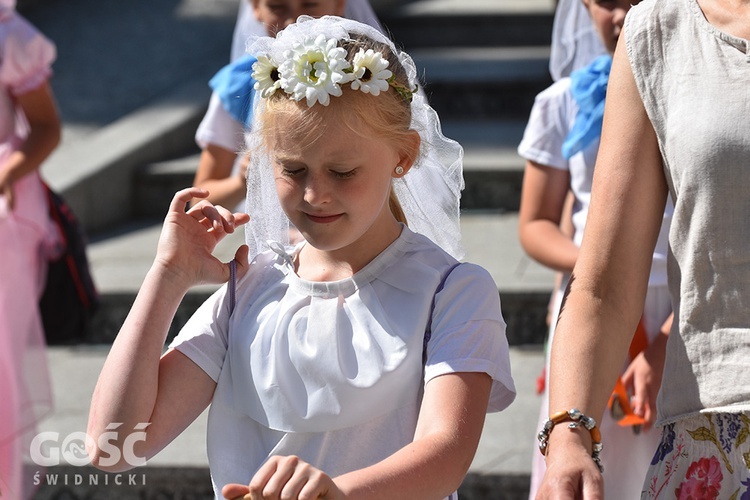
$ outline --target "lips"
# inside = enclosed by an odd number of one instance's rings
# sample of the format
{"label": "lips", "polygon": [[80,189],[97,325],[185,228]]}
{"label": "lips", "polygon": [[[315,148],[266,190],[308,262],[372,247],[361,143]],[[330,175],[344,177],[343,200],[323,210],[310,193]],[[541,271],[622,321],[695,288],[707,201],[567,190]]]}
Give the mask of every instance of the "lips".
{"label": "lips", "polygon": [[315,215],[307,213],[307,217],[313,222],[322,224],[331,223],[337,220],[343,216],[343,214],[325,215]]}

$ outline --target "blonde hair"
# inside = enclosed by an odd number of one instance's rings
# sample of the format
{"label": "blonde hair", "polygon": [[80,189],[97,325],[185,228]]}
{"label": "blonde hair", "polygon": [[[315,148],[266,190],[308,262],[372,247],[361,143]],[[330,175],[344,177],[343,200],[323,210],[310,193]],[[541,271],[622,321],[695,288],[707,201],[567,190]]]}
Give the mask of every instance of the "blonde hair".
{"label": "blonde hair", "polygon": [[[325,133],[325,123],[342,123],[353,132],[364,137],[375,136],[391,143],[398,150],[415,159],[419,152],[414,146],[414,130],[410,129],[411,121],[410,99],[405,98],[404,93],[397,91],[394,87],[409,89],[408,77],[398,58],[386,44],[376,42],[362,35],[354,35],[351,39],[342,41],[341,46],[347,50],[347,59],[351,62],[358,49],[372,49],[382,54],[389,62],[388,69],[394,74],[394,80],[387,92],[382,92],[377,96],[353,90],[348,86],[343,86],[341,97],[333,97],[327,107],[317,104],[309,108],[304,102],[296,102],[283,92],[278,91],[266,100],[264,112],[257,117],[255,122],[263,137],[264,147],[270,148],[278,126],[282,124],[296,131],[303,143],[312,143]],[[389,206],[395,218],[400,222],[407,224],[406,217],[392,186],[389,197]]]}

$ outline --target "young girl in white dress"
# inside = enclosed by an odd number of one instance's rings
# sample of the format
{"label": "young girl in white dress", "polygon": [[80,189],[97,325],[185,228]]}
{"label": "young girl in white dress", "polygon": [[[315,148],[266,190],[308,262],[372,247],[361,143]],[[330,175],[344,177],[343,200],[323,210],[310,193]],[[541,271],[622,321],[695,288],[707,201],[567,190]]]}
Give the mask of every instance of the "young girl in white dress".
{"label": "young girl in white dress", "polygon": [[14,2],[0,1],[0,498],[26,499],[31,480],[26,484],[22,479],[22,458],[24,454],[23,437],[33,430],[36,423],[52,406],[46,359],[44,333],[38,305],[46,277],[47,262],[59,241],[56,228],[50,220],[47,196],[38,171],[41,164],[58,144],[60,136],[60,124],[52,92],[48,82],[56,52],[54,45],[14,10]]}
{"label": "young girl in white dress", "polygon": [[[608,81],[611,55],[603,55],[558,81],[537,96],[518,154],[527,159],[520,212],[519,235],[526,252],[541,263],[565,274],[553,307],[548,345],[551,345],[564,291],[578,256],[589,206],[595,164],[598,151],[605,92]],[[616,404],[601,422],[601,432],[607,444],[602,453],[606,498],[621,499],[637,498],[651,458],[659,441],[659,433],[649,428],[655,418],[655,403],[663,361],[665,344],[671,322],[671,303],[668,289],[666,268],[668,231],[673,209],[669,204],[664,214],[659,240],[654,251],[646,301],[644,306],[641,338],[635,343],[628,365],[623,366],[621,394],[629,388],[632,396],[632,415],[629,421],[638,425],[618,425],[618,420],[625,415]],[[633,0],[602,1],[592,0],[574,0],[581,5],[608,53],[613,54],[624,18]],[[536,451],[533,456],[530,497],[534,499],[545,471],[544,457]],[[572,240],[560,230],[564,202],[570,191],[574,198],[572,217],[574,232]],[[539,429],[549,416],[548,393],[545,388],[539,415]],[[567,50],[567,58],[574,64],[573,50]],[[635,347],[638,342],[649,347],[639,352]],[[545,363],[549,368],[549,351]],[[568,10],[574,7],[566,1]]]}
{"label": "young girl in white dress", "polygon": [[[515,397],[496,283],[483,268],[467,263],[460,264],[459,196],[462,185],[461,147],[441,134],[437,114],[416,93],[416,70],[411,59],[378,31],[366,25],[336,17],[302,18],[273,37],[262,38],[250,49],[259,56],[254,71],[257,83],[248,185],[248,215],[232,212],[201,199],[185,213],[185,203],[209,193],[194,187],[176,194],[167,216],[154,263],[103,368],[93,397],[88,432],[96,441],[111,422],[119,422],[123,447],[128,431],[149,423],[146,442],[136,442],[135,455],[150,458],[176,436],[209,405],[208,454],[216,496],[230,498],[443,498],[454,496],[474,456],[486,412],[504,410]],[[163,356],[162,350],[169,324],[182,297],[193,284],[227,282],[189,320]],[[236,251],[236,266],[219,262],[210,253],[218,240],[249,220],[247,245]],[[299,229],[305,241],[292,247],[287,242],[291,222]],[[107,454],[94,446],[89,452],[100,467]],[[132,466],[124,460],[108,467],[117,470]]]}

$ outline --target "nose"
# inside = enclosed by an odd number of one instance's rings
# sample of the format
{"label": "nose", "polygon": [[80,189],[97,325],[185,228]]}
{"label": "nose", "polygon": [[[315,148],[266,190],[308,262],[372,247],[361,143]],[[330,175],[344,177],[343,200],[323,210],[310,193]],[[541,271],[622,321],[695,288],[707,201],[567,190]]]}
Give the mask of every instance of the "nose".
{"label": "nose", "polygon": [[307,204],[314,207],[323,205],[331,201],[331,187],[329,182],[325,178],[325,176],[312,174],[314,175],[308,175],[304,187],[304,199]]}

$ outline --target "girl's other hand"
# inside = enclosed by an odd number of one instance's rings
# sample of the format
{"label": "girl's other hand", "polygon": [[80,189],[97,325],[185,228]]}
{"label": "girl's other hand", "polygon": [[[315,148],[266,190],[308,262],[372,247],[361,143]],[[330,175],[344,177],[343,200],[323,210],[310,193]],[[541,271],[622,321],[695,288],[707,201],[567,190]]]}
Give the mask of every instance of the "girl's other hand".
{"label": "girl's other hand", "polygon": [[343,499],[343,494],[328,475],[295,456],[273,456],[258,471],[247,486],[238,484],[228,484],[223,487],[222,494],[225,499],[234,500],[240,499],[259,500],[277,500],[281,499],[314,500],[320,499],[333,500]]}
{"label": "girl's other hand", "polygon": [[5,196],[8,208],[11,210],[14,208],[14,194],[13,185],[9,175],[6,169],[0,169],[0,196]]}
{"label": "girl's other hand", "polygon": [[[216,284],[228,281],[230,274],[229,265],[221,261],[211,254],[218,243],[228,234],[234,232],[235,228],[249,221],[249,215],[242,213],[233,213],[220,206],[215,206],[205,200],[200,201],[185,212],[185,206],[194,198],[206,198],[209,191],[192,187],[177,192],[172,200],[161,232],[154,266],[160,266],[186,289],[197,284]],[[248,246],[242,245],[235,254],[238,279],[248,270]]]}

